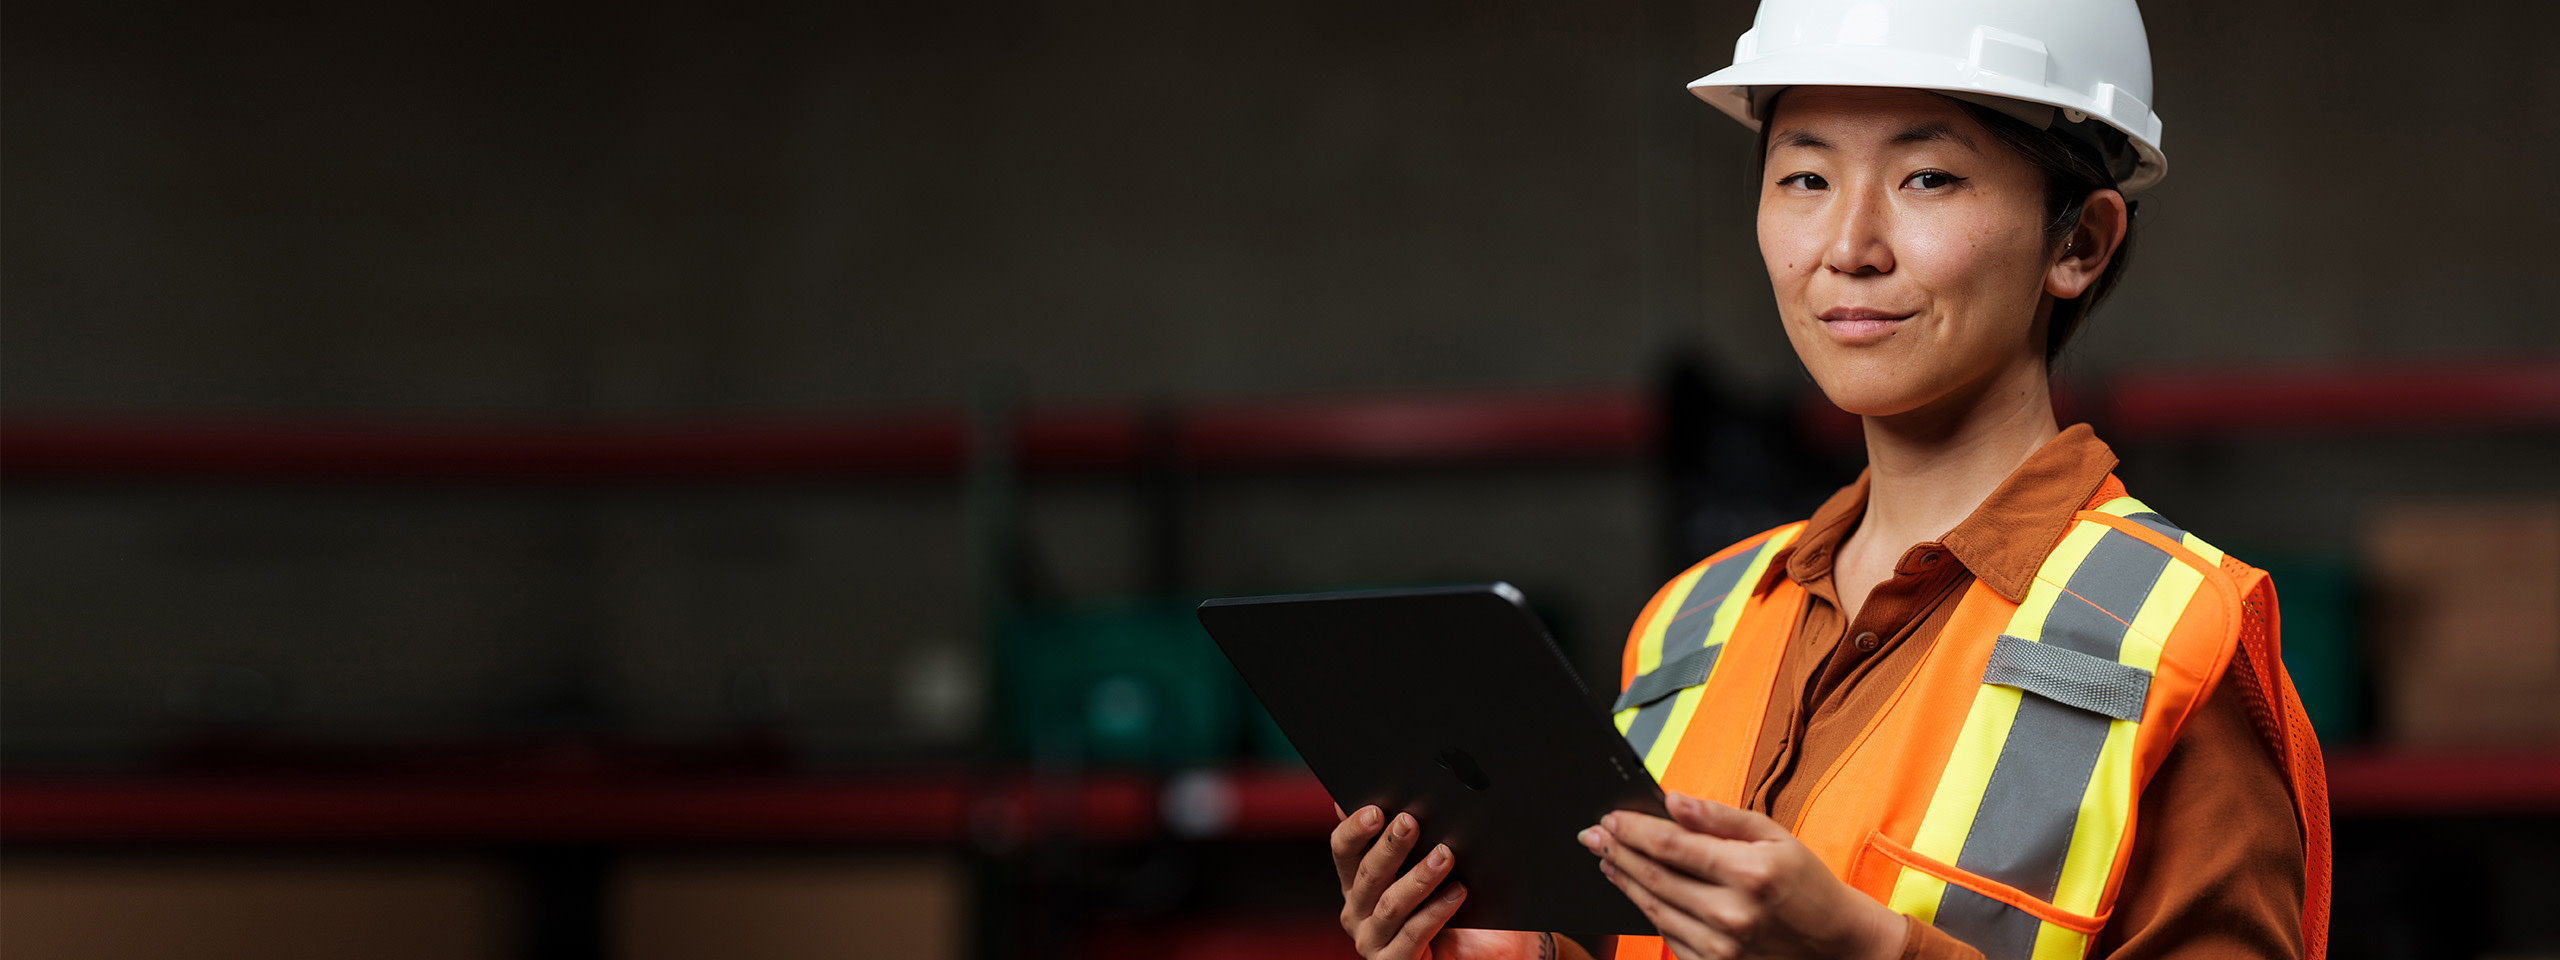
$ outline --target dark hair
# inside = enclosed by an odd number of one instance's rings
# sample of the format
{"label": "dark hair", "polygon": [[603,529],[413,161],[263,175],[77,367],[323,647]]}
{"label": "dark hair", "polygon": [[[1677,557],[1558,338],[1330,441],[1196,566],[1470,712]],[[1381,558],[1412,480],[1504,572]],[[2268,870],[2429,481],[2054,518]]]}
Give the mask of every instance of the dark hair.
{"label": "dark hair", "polygon": [[[2038,169],[2044,182],[2045,244],[2048,250],[2063,243],[2078,226],[2088,196],[2096,190],[2117,188],[2096,145],[2084,139],[2036,128],[2001,111],[1959,99],[1955,104],[1996,138],[2030,160]],[[2048,365],[2055,359],[2102,299],[2111,292],[2131,259],[2136,237],[2129,200],[2126,232],[2104,272],[2076,298],[2055,300],[2050,314],[2045,352]]]}
{"label": "dark hair", "polygon": [[[2054,131],[2041,130],[1996,109],[1968,101],[1949,98],[1972,119],[2036,166],[2043,181],[2045,223],[2043,239],[2048,250],[2063,244],[2078,225],[2088,196],[2098,189],[2116,189],[2117,183],[2095,142]],[[2111,292],[2130,261],[2136,238],[2132,201],[2127,200],[2128,216],[2125,234],[2104,272],[2076,298],[2055,300],[2049,319],[2045,355],[2050,366],[2101,300]],[[1768,152],[1769,127],[1762,124],[1755,163],[1764,163]],[[2122,134],[2091,121],[2084,124],[2100,137],[2120,141]],[[1759,112],[1764,119],[1774,115],[1774,96]]]}

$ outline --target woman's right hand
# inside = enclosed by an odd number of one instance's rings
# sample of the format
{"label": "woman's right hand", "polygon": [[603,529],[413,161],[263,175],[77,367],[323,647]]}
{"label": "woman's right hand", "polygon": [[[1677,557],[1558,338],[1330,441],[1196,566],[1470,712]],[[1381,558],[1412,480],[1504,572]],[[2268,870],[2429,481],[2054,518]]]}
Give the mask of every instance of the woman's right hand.
{"label": "woman's right hand", "polygon": [[1344,817],[1331,834],[1331,850],[1344,900],[1341,922],[1362,956],[1371,960],[1501,960],[1553,956],[1557,939],[1517,931],[1443,930],[1443,925],[1464,901],[1466,892],[1460,883],[1441,888],[1455,861],[1446,844],[1438,845],[1410,871],[1399,877],[1394,875],[1417,841],[1418,824],[1410,814],[1400,813],[1390,820],[1373,804]]}

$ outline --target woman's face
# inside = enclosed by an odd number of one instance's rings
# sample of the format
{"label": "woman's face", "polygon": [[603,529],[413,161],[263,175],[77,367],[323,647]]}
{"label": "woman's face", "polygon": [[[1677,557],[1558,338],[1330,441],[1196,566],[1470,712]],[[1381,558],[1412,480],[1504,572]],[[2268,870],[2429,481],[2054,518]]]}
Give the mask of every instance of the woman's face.
{"label": "woman's face", "polygon": [[2042,389],[2045,296],[2056,257],[2043,240],[2042,176],[2028,159],[1998,141],[1951,100],[1924,92],[1886,88],[1800,87],[1785,92],[1769,121],[1766,164],[1757,217],[1758,236],[1785,330],[1805,366],[1833,403],[1854,414],[1885,417],[1980,398],[1985,391]]}

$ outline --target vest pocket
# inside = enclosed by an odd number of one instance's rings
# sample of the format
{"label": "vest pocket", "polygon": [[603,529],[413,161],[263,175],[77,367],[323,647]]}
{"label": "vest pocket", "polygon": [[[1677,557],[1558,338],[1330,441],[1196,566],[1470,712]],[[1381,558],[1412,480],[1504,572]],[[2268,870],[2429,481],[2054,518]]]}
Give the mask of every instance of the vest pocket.
{"label": "vest pocket", "polygon": [[[2056,937],[2076,938],[2082,946],[2104,926],[2106,915],[2090,916],[2072,913],[2008,885],[1928,857],[1878,831],[1871,833],[1848,878],[1854,887],[1880,897],[1892,910],[1919,918],[1982,950],[1990,960],[2022,960],[2039,955],[2038,942]],[[2085,955],[2085,949],[2068,951],[2073,956]]]}

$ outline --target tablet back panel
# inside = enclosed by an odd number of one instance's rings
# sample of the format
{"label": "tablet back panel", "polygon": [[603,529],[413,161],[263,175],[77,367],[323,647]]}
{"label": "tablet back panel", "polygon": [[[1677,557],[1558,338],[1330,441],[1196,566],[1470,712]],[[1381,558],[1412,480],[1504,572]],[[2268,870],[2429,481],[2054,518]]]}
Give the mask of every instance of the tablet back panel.
{"label": "tablet back panel", "polygon": [[1449,843],[1470,896],[1448,925],[1597,934],[1655,932],[1639,911],[1603,875],[1575,835],[1614,809],[1664,815],[1660,790],[1513,587],[1498,584],[1212,600],[1200,606],[1200,619],[1333,797],[1346,812],[1374,802],[1389,814],[1410,810],[1422,827],[1406,870],[1439,842]]}

